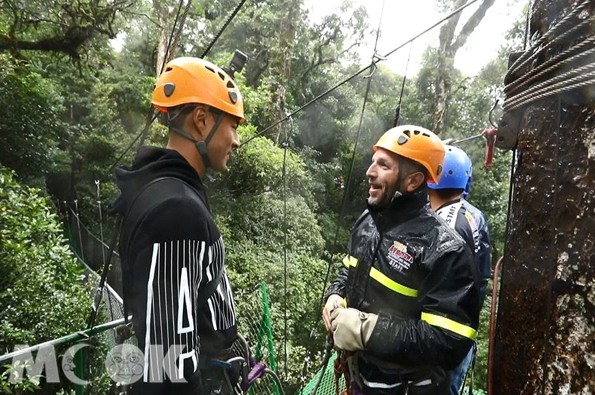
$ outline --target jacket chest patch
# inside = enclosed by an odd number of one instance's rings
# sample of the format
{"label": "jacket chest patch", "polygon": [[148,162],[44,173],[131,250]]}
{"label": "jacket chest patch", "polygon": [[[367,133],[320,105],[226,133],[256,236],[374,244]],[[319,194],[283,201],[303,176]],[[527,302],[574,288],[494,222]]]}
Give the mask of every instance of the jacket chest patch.
{"label": "jacket chest patch", "polygon": [[407,252],[407,246],[397,241],[395,241],[392,246],[389,247],[387,256],[389,265],[396,270],[401,272],[408,269],[413,261],[413,257]]}

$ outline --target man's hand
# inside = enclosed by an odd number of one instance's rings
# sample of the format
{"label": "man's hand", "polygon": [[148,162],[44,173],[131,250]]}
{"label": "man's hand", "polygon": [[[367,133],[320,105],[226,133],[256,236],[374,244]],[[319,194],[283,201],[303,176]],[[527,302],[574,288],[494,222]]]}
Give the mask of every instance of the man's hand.
{"label": "man's hand", "polygon": [[378,319],[378,315],[374,314],[365,313],[353,308],[339,308],[332,311],[331,316],[331,323],[333,334],[334,344],[337,349],[348,351],[356,351],[364,349],[370,337]]}
{"label": "man's hand", "polygon": [[326,303],[322,311],[322,317],[326,328],[329,333],[332,333],[331,322],[331,312],[336,309],[340,307],[346,307],[346,303],[345,299],[340,296],[336,294],[331,294],[328,298]]}

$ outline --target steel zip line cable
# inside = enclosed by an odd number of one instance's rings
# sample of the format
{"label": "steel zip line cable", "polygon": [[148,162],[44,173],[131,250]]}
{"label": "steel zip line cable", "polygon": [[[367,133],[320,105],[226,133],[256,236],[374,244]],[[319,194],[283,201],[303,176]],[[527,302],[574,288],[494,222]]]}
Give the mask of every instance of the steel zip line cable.
{"label": "steel zip line cable", "polygon": [[[120,155],[109,169],[110,174],[120,162],[123,157],[127,154],[132,147],[148,130],[148,129],[158,117],[158,113],[151,107],[147,116],[147,123],[143,129]],[[211,41],[201,56],[202,59],[207,55],[221,35],[237,14],[244,4],[246,0],[241,0],[241,1],[219,31]],[[180,0],[178,9],[170,37],[166,49],[166,55],[160,69],[162,73],[165,66],[168,52],[169,53],[173,36],[180,13],[183,1],[184,0]],[[140,141],[144,143],[144,139]]]}
{"label": "steel zip line cable", "polygon": [[[382,22],[382,17],[386,0],[383,0],[375,41],[374,50],[372,57],[370,66],[372,70],[370,74],[364,77],[367,81],[357,132],[353,150],[346,184],[343,193],[340,209],[335,228],[332,247],[335,248],[338,242],[338,235],[346,203],[346,199],[350,189],[357,150],[362,128],[363,120],[371,86],[372,78],[376,70],[375,60],[377,59],[377,47],[379,39]],[[333,341],[331,336],[327,334],[327,339],[325,347],[325,355],[324,355],[320,374],[311,394],[316,395],[331,357],[333,345]],[[319,310],[323,306],[324,300],[323,300],[335,253],[333,254],[329,261],[321,293]]]}
{"label": "steel zip line cable", "polygon": [[351,80],[360,75],[406,45],[414,41],[449,19],[461,12],[465,9],[479,0],[472,0],[460,7],[448,15],[424,30],[401,44],[381,57],[375,56],[375,57],[371,64],[361,69],[314,98],[294,111],[290,114],[268,126],[251,137],[240,145],[243,146],[255,138],[260,136],[281,123],[285,121],[291,116],[293,116],[311,105]]}

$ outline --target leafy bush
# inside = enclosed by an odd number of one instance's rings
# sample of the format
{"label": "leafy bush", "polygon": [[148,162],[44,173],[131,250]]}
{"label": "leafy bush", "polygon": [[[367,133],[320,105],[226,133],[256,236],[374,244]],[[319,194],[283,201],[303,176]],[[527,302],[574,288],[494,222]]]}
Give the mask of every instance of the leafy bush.
{"label": "leafy bush", "polygon": [[49,80],[43,77],[31,67],[18,63],[7,55],[0,55],[0,62],[3,66],[0,70],[0,154],[2,164],[18,172],[20,177],[36,177],[47,172],[53,165],[53,155],[58,145],[59,139],[65,132],[65,125],[61,118],[63,113],[62,98],[56,86]]}
{"label": "leafy bush", "polygon": [[40,194],[39,190],[21,186],[14,179],[14,174],[0,165],[0,353],[11,352],[16,344],[35,344],[55,338],[83,329],[85,325],[85,319],[91,303],[87,288],[80,280],[82,273],[68,247],[56,215],[51,212],[47,199]]}

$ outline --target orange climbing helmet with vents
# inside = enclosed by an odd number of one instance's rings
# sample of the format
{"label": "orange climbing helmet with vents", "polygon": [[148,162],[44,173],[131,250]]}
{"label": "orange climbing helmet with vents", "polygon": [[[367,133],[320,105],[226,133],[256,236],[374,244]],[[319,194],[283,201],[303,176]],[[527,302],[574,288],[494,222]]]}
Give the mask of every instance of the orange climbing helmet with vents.
{"label": "orange climbing helmet with vents", "polygon": [[438,183],[442,172],[445,154],[445,147],[439,137],[432,132],[422,127],[411,125],[402,125],[393,128],[384,133],[373,147],[374,150],[382,148],[417,162],[423,166],[428,172],[428,182]]}
{"label": "orange climbing helmet with vents", "polygon": [[224,70],[212,63],[203,59],[194,57],[181,57],[172,60],[166,64],[164,71],[157,79],[155,88],[152,95],[151,103],[161,112],[168,112],[170,108],[185,104],[204,104],[237,117],[242,121],[245,121],[242,96],[235,82]]}

